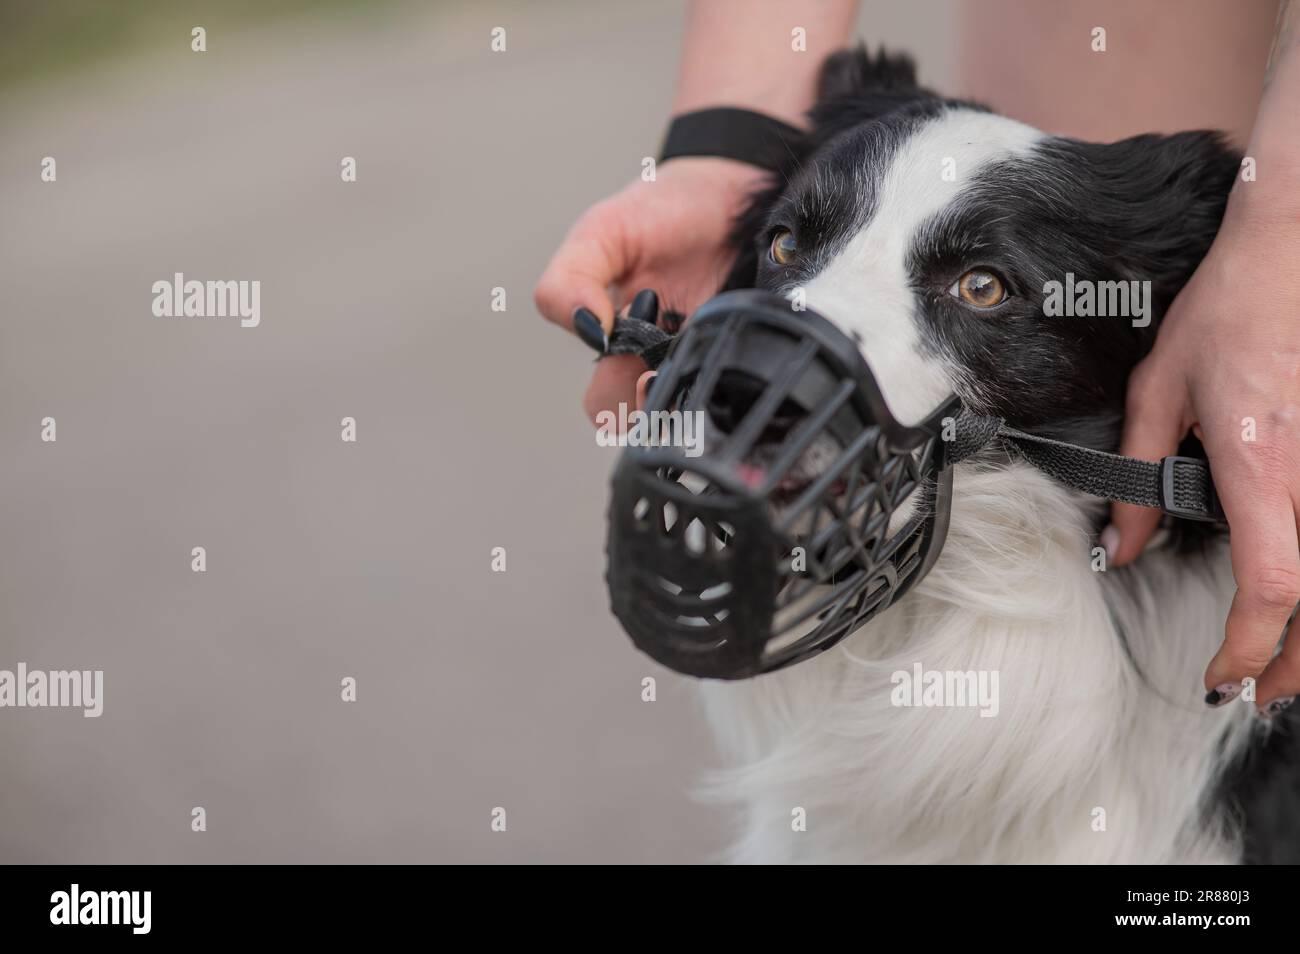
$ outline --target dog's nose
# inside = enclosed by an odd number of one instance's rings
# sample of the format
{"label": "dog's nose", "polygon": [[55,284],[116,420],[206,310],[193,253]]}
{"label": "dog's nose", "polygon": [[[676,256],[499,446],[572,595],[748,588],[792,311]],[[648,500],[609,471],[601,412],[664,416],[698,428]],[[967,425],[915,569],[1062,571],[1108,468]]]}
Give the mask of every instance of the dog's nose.
{"label": "dog's nose", "polygon": [[[712,425],[722,433],[729,434],[735,431],[749,414],[764,393],[765,385],[761,380],[746,374],[729,370],[722,373],[707,402],[707,409]],[[796,423],[802,412],[788,400],[784,400],[767,421],[759,438],[760,443],[778,442],[786,436]]]}

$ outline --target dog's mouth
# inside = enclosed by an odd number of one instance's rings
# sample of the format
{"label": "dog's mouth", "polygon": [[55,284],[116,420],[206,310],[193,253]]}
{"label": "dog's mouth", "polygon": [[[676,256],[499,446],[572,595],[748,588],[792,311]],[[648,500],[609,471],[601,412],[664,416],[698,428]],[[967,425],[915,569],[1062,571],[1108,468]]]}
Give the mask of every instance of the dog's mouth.
{"label": "dog's mouth", "polygon": [[[867,532],[869,521],[879,503],[879,495],[873,492],[869,475],[844,464],[842,444],[827,433],[817,437],[783,473],[775,474],[784,446],[780,441],[760,441],[735,467],[736,474],[750,489],[764,494],[772,518],[800,545],[827,535],[826,528],[837,521],[856,527],[858,532]],[[915,502],[910,498],[899,503],[885,531],[893,533],[915,514]],[[832,470],[837,472],[833,479],[825,479]]]}
{"label": "dog's mouth", "polygon": [[[775,512],[781,514],[802,500],[822,479],[841,453],[840,444],[827,436],[819,436],[797,459],[791,466],[773,480],[773,471],[782,449],[780,444],[773,442],[760,442],[737,466],[737,475],[751,489],[768,488],[767,497]],[[842,475],[831,481],[817,496],[822,499],[839,500],[847,493],[847,480]]]}
{"label": "dog's mouth", "polygon": [[[824,433],[816,435],[793,463],[787,465],[789,444],[806,420],[806,409],[789,399],[767,410],[758,437],[735,466],[735,473],[747,487],[764,495],[777,514],[796,504],[816,486],[818,497],[833,499],[844,494],[847,482],[839,478],[825,487],[819,483],[828,470],[835,466],[843,450],[838,441]],[[765,391],[765,382],[744,373],[729,369],[722,373],[707,403],[707,434],[731,435],[752,425],[750,418]]]}
{"label": "dog's mouth", "polygon": [[[800,472],[785,473],[778,481],[769,494],[769,498],[774,505],[784,508],[793,504],[803,496],[822,474],[818,472]],[[751,488],[761,487],[768,481],[769,468],[763,463],[747,460],[738,466],[737,471],[742,480]],[[827,495],[833,498],[842,497],[847,490],[847,481],[841,477],[834,480],[828,487]]]}

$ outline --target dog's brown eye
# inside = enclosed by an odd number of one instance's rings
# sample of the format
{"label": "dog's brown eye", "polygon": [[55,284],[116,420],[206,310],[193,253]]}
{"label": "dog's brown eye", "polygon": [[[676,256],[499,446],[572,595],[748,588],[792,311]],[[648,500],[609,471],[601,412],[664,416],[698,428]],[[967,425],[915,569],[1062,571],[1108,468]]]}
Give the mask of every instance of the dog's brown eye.
{"label": "dog's brown eye", "polygon": [[798,248],[791,230],[783,229],[775,234],[771,244],[770,253],[773,261],[781,265],[790,265],[794,258]]}
{"label": "dog's brown eye", "polygon": [[950,294],[977,308],[991,308],[1001,303],[1007,297],[1004,285],[1000,277],[993,272],[983,269],[972,269],[964,274],[949,290]]}

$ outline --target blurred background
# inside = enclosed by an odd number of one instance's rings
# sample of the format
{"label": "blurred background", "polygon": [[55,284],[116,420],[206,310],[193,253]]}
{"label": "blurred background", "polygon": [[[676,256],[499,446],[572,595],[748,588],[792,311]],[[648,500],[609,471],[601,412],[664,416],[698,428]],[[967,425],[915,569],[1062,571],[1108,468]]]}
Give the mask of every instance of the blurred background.
{"label": "blurred background", "polygon": [[[45,0],[0,8],[0,669],[103,669],[104,715],[88,720],[76,709],[0,709],[0,862],[700,862],[714,859],[731,831],[727,813],[692,796],[714,756],[690,683],[637,654],[610,615],[602,577],[607,477],[617,451],[597,446],[578,404],[592,365],[588,350],[535,315],[530,290],[558,241],[581,210],[639,174],[642,157],[656,154],[670,102],[684,3],[295,0],[220,2]],[[860,36],[910,48],[928,85],[949,81],[949,2],[865,3]],[[260,280],[262,324],[153,317],[151,284],[180,272],[193,279]],[[356,157],[358,182],[340,181],[342,157]],[[192,27],[206,28],[207,53],[190,52]],[[658,679],[658,701],[641,702],[641,679]],[[207,572],[190,571],[194,546],[207,548]],[[340,701],[342,678],[357,679],[357,702]],[[357,419],[357,443],[339,439],[345,416]],[[57,182],[41,182],[43,157],[57,159]],[[492,28],[506,28],[507,51],[490,51]],[[491,549],[506,549],[507,572],[491,572]],[[507,809],[507,832],[490,831],[494,807]],[[191,832],[193,807],[206,809],[207,832]],[[57,419],[57,442],[40,440],[45,416]],[[506,289],[507,311],[490,308],[495,287]]]}

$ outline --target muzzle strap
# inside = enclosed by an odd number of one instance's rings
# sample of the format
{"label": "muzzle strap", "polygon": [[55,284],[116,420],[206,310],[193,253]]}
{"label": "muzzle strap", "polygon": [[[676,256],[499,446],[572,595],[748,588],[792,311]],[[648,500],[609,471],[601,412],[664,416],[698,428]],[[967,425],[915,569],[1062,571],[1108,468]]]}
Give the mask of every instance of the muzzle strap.
{"label": "muzzle strap", "polygon": [[964,414],[956,421],[957,441],[950,449],[949,461],[955,463],[997,439],[1012,447],[1029,462],[1048,475],[1077,490],[1106,499],[1154,508],[1179,518],[1222,523],[1225,519],[1206,461],[1173,455],[1154,463],[1063,442],[1017,430],[997,418]]}
{"label": "muzzle strap", "polygon": [[606,355],[631,354],[639,356],[650,370],[657,370],[667,354],[674,337],[656,324],[647,321],[630,318],[617,318],[608,341]]}

